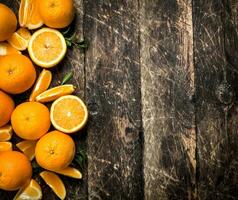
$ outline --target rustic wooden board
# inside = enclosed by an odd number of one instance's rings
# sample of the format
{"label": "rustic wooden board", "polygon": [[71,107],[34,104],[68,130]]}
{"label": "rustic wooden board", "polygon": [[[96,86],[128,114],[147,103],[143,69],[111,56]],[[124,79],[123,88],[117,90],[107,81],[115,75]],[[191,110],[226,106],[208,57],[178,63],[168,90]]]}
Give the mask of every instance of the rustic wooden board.
{"label": "rustic wooden board", "polygon": [[238,29],[237,22],[237,1],[227,0],[222,1],[214,0],[209,1],[201,0],[196,0],[194,3],[194,46],[196,77],[196,113],[197,133],[198,167],[197,181],[198,195],[199,199],[203,200],[210,199],[237,199],[238,184],[237,173],[238,162],[237,145],[237,109],[234,103],[236,97],[235,90],[237,90],[237,66],[238,62],[237,51],[237,33]]}

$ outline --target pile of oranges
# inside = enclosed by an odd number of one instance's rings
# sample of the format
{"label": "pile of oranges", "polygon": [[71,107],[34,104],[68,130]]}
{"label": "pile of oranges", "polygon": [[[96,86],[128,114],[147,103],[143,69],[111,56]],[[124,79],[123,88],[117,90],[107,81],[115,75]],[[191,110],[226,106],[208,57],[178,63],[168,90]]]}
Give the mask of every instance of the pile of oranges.
{"label": "pile of oranges", "polygon": [[[87,108],[82,100],[78,97],[72,94],[75,90],[75,86],[68,84],[49,88],[52,80],[51,68],[56,66],[65,56],[67,49],[65,38],[58,29],[68,27],[74,18],[73,0],[21,0],[18,19],[20,27],[18,29],[17,18],[12,10],[5,5],[0,3],[0,117],[0,189],[11,191],[19,190],[14,199],[17,200],[29,199],[34,200],[40,200],[43,196],[40,185],[32,177],[32,168],[31,161],[35,159],[39,166],[46,170],[40,173],[40,175],[44,181],[48,184],[60,199],[66,198],[66,191],[63,183],[58,174],[80,179],[82,176],[80,171],[70,166],[75,155],[76,147],[71,135],[82,129],[85,125],[88,119],[88,113]],[[32,90],[27,102],[16,105],[14,99],[16,94],[23,93],[28,90]],[[10,141],[13,133],[23,140],[15,145]],[[43,68],[38,76],[36,72],[36,67]],[[50,110],[44,103],[52,102]],[[53,130],[49,131],[52,124]]]}

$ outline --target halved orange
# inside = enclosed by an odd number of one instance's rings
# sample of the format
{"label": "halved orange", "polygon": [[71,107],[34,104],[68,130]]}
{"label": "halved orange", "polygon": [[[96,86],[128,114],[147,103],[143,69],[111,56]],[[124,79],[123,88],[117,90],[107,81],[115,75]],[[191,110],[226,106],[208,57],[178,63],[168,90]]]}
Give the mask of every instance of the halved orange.
{"label": "halved orange", "polygon": [[26,50],[28,46],[29,41],[31,37],[31,35],[29,31],[25,28],[21,28],[19,29],[14,33],[13,34],[10,38],[10,39],[7,40],[10,44],[12,46],[18,50]]}
{"label": "halved orange", "polygon": [[10,142],[0,142],[0,152],[7,151],[12,151],[12,143]]}
{"label": "halved orange", "polygon": [[38,95],[47,90],[50,85],[50,84],[52,80],[52,74],[49,70],[43,69],[39,76],[37,80],[30,96],[29,101],[35,101],[35,99]]}
{"label": "halved orange", "polygon": [[16,49],[9,44],[10,43],[4,42],[0,42],[0,56],[8,55],[13,54],[21,54],[21,52]]}
{"label": "halved orange", "polygon": [[23,141],[22,141],[16,144],[17,147],[27,156],[29,160],[33,160],[35,156],[35,149],[37,141],[33,140],[25,140]]}
{"label": "halved orange", "polygon": [[42,93],[36,97],[36,101],[44,103],[42,102],[48,102],[53,101],[59,98],[59,97],[71,94],[75,91],[74,86],[70,84],[66,85],[63,85],[52,88]]}
{"label": "halved orange", "polygon": [[56,173],[67,176],[73,178],[80,179],[82,178],[82,174],[81,173],[78,169],[71,167],[67,167],[67,168],[60,170],[55,171]]}
{"label": "halved orange", "polygon": [[61,131],[65,133],[73,133],[78,131],[84,127],[85,126],[88,119],[88,111],[86,106],[82,100],[78,97],[73,95],[67,95],[62,97],[61,97],[55,101],[54,102],[51,107],[50,114],[50,118],[53,125],[56,129]]}
{"label": "halved orange", "polygon": [[18,191],[13,200],[41,200],[42,198],[42,191],[40,185],[33,179],[31,179],[30,183],[28,183]]}
{"label": "halved orange", "polygon": [[13,132],[12,126],[10,125],[6,125],[0,128],[0,142],[4,142],[10,140],[12,136]]}
{"label": "halved orange", "polygon": [[64,57],[66,53],[67,48],[65,40],[63,36],[59,31],[49,28],[42,28],[34,33],[31,38],[29,43],[28,50],[30,56],[34,63],[35,63],[40,66],[45,68],[49,68],[54,66],[58,64]]}
{"label": "halved orange", "polygon": [[44,171],[40,173],[40,175],[42,178],[46,183],[54,192],[60,199],[65,199],[66,195],[66,190],[64,184],[60,178],[59,176],[52,172],[46,171]]}

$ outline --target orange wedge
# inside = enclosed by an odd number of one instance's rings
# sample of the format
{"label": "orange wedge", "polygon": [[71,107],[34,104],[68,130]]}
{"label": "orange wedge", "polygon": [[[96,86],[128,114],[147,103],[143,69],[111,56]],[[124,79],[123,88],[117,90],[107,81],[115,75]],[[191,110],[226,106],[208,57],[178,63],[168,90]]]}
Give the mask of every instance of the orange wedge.
{"label": "orange wedge", "polygon": [[9,40],[8,38],[8,42],[11,43],[9,44],[18,50],[26,50],[28,46],[29,41],[31,37],[31,36],[30,32],[26,29],[25,28],[21,28],[19,29],[14,33],[13,34]]}
{"label": "orange wedge", "polygon": [[7,151],[12,151],[12,143],[10,142],[0,142],[0,152]]}
{"label": "orange wedge", "polygon": [[69,84],[67,85],[63,85],[52,88],[42,93],[36,97],[36,101],[44,103],[42,102],[48,102],[53,101],[59,98],[60,97],[71,94],[75,91],[73,90],[75,90],[73,85]]}
{"label": "orange wedge", "polygon": [[29,43],[28,50],[30,56],[34,63],[35,63],[40,66],[45,68],[49,68],[54,66],[58,64],[64,57],[66,53],[67,49],[66,42],[62,34],[58,31],[54,29],[46,28],[42,28],[34,33],[31,38]]}
{"label": "orange wedge", "polygon": [[13,133],[12,126],[8,125],[6,125],[0,128],[0,142],[4,142],[10,140],[12,136]]}
{"label": "orange wedge", "polygon": [[29,101],[35,101],[36,96],[37,96],[43,92],[47,90],[52,80],[52,74],[49,70],[43,69],[38,78],[34,87],[30,96]]}
{"label": "orange wedge", "polygon": [[54,192],[59,198],[63,200],[64,198],[65,200],[66,194],[66,190],[64,185],[62,181],[59,176],[52,172],[46,171],[44,171],[40,173],[40,175],[42,178],[46,183]]}
{"label": "orange wedge", "polygon": [[72,167],[68,167],[66,168],[61,170],[55,171],[56,173],[67,176],[73,178],[80,179],[82,178],[82,174],[81,173],[78,169]]}
{"label": "orange wedge", "polygon": [[13,200],[41,200],[42,198],[42,191],[40,185],[33,179],[32,178],[29,184],[27,184],[18,191]]}
{"label": "orange wedge", "polygon": [[15,54],[21,54],[21,52],[16,49],[9,44],[10,43],[4,42],[0,42],[0,56]]}
{"label": "orange wedge", "polygon": [[38,4],[39,0],[21,0],[19,12],[19,20],[20,26],[29,28],[30,29],[35,29],[41,27],[43,24],[43,22],[39,13],[38,8],[39,7]]}
{"label": "orange wedge", "polygon": [[27,140],[20,142],[15,145],[27,156],[29,160],[33,160],[35,156],[35,152],[36,142],[38,141],[30,140]]}
{"label": "orange wedge", "polygon": [[84,127],[85,126],[88,119],[88,111],[86,106],[81,99],[76,96],[72,95],[68,95],[61,97],[55,101],[54,102],[51,107],[50,114],[50,118],[53,125],[56,129],[65,133],[73,133],[78,131]]}

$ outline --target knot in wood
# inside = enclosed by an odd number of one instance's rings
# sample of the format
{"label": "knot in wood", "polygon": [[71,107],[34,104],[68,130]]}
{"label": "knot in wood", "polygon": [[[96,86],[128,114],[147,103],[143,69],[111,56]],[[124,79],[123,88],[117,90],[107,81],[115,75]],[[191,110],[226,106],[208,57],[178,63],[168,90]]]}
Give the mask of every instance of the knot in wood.
{"label": "knot in wood", "polygon": [[215,92],[216,94],[216,96],[220,103],[224,104],[225,105],[229,105],[233,103],[235,95],[235,91],[234,90],[230,84],[226,82],[222,82],[217,88]]}

